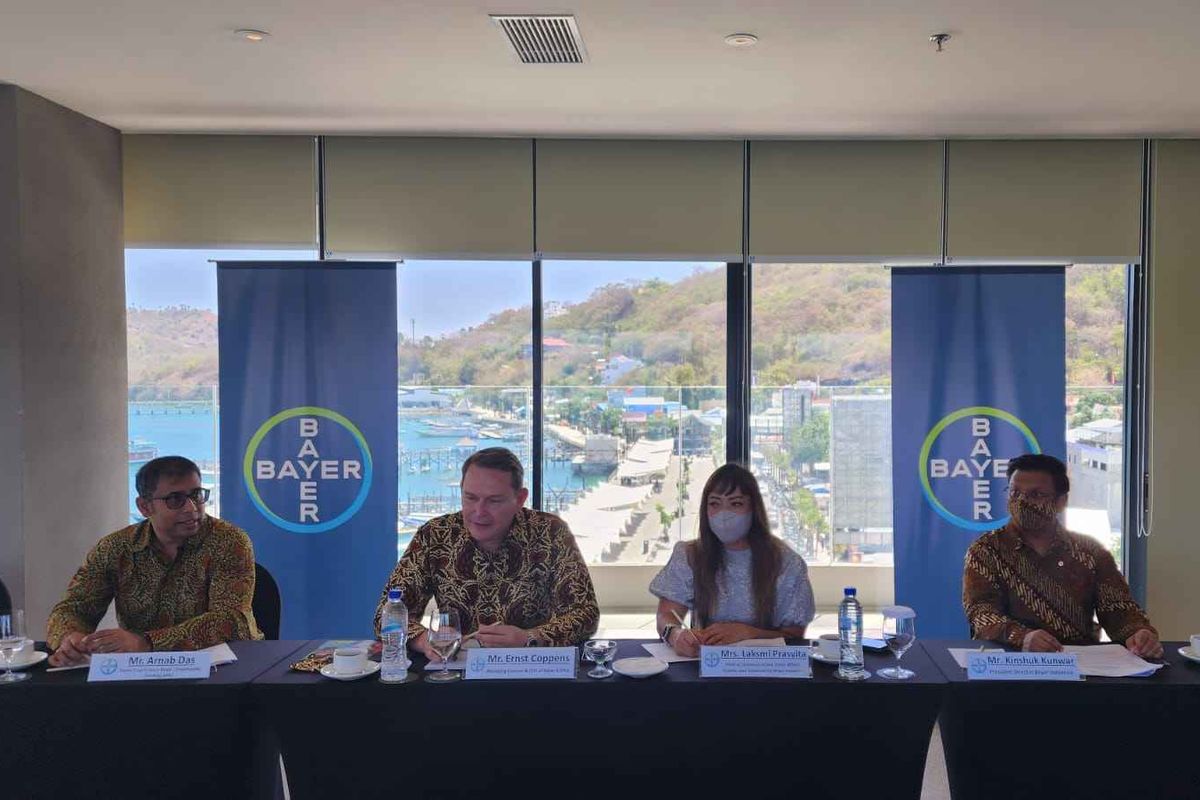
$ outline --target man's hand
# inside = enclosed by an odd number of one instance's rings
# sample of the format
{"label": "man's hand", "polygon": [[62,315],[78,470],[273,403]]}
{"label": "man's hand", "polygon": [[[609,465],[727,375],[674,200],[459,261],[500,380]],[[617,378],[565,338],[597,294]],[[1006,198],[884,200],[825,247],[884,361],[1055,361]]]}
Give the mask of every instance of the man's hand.
{"label": "man's hand", "polygon": [[83,643],[87,635],[80,632],[73,631],[66,634],[62,639],[58,648],[49,658],[49,664],[55,667],[72,666],[84,663],[88,660],[88,652]]}
{"label": "man's hand", "polygon": [[1136,655],[1151,658],[1161,658],[1163,654],[1163,648],[1157,636],[1152,630],[1142,628],[1138,630],[1125,641],[1126,648]]}
{"label": "man's hand", "polygon": [[758,638],[759,630],[749,625],[731,622],[712,624],[698,632],[699,640],[706,645],[723,645],[730,644],[748,639]]}
{"label": "man's hand", "polygon": [[481,625],[476,632],[476,637],[482,647],[526,647],[531,632],[515,626],[501,624]]}
{"label": "man's hand", "polygon": [[671,634],[669,643],[678,655],[689,658],[696,658],[699,654],[700,640],[693,630],[684,628],[676,628]]}
{"label": "man's hand", "polygon": [[1046,631],[1041,629],[1032,631],[1025,636],[1022,643],[1022,650],[1029,652],[1058,652],[1063,650],[1061,643],[1052,635]]}
{"label": "man's hand", "polygon": [[113,653],[146,652],[151,650],[151,645],[146,639],[139,635],[122,629],[104,629],[86,636],[83,641],[83,645],[89,653]]}
{"label": "man's hand", "polygon": [[408,645],[413,652],[422,654],[432,662],[440,662],[440,656],[430,646],[428,640],[428,631],[422,631],[418,636],[409,640]]}

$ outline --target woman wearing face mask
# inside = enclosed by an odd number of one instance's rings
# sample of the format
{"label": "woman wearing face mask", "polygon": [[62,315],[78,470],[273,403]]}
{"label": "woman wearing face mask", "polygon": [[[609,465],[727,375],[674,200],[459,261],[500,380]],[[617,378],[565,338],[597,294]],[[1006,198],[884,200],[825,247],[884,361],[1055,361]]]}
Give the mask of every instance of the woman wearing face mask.
{"label": "woman wearing face mask", "polygon": [[[700,536],[694,541],[677,543],[667,566],[650,582],[650,591],[659,598],[657,628],[661,636],[678,654],[690,657],[698,656],[700,644],[717,645],[757,638],[802,637],[814,614],[814,599],[804,560],[783,541],[771,535],[763,499],[754,475],[737,464],[727,464],[717,469],[706,483],[701,496]],[[691,610],[693,628],[683,628],[678,621]]]}

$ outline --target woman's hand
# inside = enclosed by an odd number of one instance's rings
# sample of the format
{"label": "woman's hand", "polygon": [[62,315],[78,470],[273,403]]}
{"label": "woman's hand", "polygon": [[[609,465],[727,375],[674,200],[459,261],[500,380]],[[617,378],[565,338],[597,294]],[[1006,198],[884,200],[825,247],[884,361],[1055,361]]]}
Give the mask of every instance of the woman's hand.
{"label": "woman's hand", "polygon": [[760,630],[747,624],[726,622],[712,624],[698,632],[701,643],[705,645],[725,645],[750,639],[759,638]]}
{"label": "woman's hand", "polygon": [[674,651],[679,655],[684,657],[693,658],[698,656],[701,641],[693,630],[685,628],[677,628],[672,631],[670,638],[670,643]]}

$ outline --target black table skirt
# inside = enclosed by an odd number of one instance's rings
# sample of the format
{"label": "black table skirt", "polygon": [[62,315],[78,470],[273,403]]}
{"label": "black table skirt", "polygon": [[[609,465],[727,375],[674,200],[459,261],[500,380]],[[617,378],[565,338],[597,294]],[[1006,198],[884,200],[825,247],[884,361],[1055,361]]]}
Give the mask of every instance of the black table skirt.
{"label": "black table skirt", "polygon": [[274,663],[286,659],[304,643],[292,642],[231,642],[239,661],[216,669],[208,680],[87,684],[87,669],[47,674],[45,663],[34,669],[31,678],[18,684],[0,686],[0,774],[6,775],[1,797],[28,800],[39,798],[239,798],[271,795],[277,756],[247,697],[249,681]]}
{"label": "black table skirt", "polygon": [[958,800],[981,798],[1200,798],[1200,738],[1194,733],[1200,721],[1200,667],[1176,653],[1180,643],[1164,644],[1168,665],[1149,678],[1089,678],[1079,683],[1028,682],[967,682],[963,671],[946,651],[946,646],[970,646],[971,642],[923,642],[923,646],[951,681],[939,721],[952,797]]}
{"label": "black table skirt", "polygon": [[[585,676],[586,664],[571,681],[460,681],[442,686],[423,681],[391,686],[372,678],[337,683],[314,675],[291,673],[281,663],[254,681],[252,694],[280,740],[292,798],[462,797],[527,789],[534,796],[714,796],[727,791],[731,797],[832,797],[847,782],[874,776],[862,791],[878,797],[919,798],[928,744],[945,684],[943,676],[917,647],[904,660],[920,677],[901,684],[876,679],[848,685],[832,677],[833,668],[814,663],[814,680],[700,680],[696,663],[674,664],[665,674],[640,681],[619,676],[597,681]],[[618,657],[645,655],[637,642],[623,642]],[[889,656],[867,655],[871,671],[892,662]]]}

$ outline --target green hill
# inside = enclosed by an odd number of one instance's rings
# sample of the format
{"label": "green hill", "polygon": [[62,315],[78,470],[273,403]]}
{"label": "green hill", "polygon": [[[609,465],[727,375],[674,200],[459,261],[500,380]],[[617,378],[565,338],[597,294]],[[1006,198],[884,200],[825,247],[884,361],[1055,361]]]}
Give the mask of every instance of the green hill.
{"label": "green hill", "polygon": [[[656,280],[603,286],[544,322],[547,350],[544,379],[548,385],[597,386],[610,359],[622,355],[638,366],[611,381],[616,384],[661,386],[722,385],[725,381],[725,272],[720,269],[698,271],[674,284]],[[804,379],[846,384],[890,382],[890,273],[881,267],[756,265],[753,275],[753,369],[758,386],[781,385]],[[439,339],[401,340],[398,359],[401,382],[441,385],[528,385],[531,381],[529,307],[496,313],[476,326]],[[129,377],[132,386],[157,386],[177,394],[217,382],[216,313],[183,307],[155,310],[129,309]],[[1125,267],[1076,267],[1067,271],[1067,336],[1068,384],[1104,385],[1123,381]]]}

